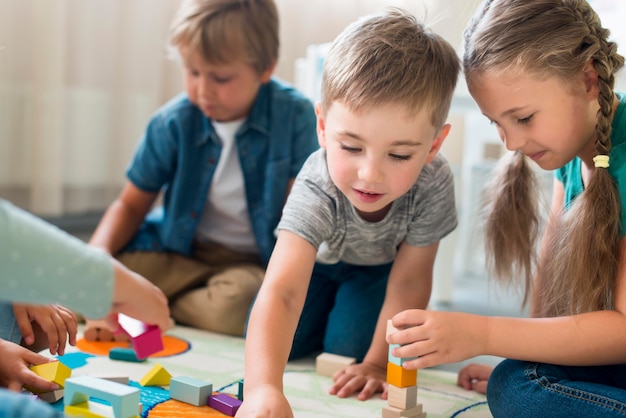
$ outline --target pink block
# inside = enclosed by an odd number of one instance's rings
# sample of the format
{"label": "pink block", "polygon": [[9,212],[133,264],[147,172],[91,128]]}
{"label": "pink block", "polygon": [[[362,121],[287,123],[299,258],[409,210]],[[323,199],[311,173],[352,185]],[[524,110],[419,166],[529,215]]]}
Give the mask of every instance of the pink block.
{"label": "pink block", "polygon": [[145,359],[150,355],[160,351],[164,348],[161,334],[158,326],[145,324],[143,322],[127,316],[123,314],[118,314],[118,322],[122,330],[131,340],[134,349],[138,359]]}
{"label": "pink block", "polygon": [[207,404],[210,407],[230,416],[234,417],[238,409],[243,402],[224,393],[220,393],[209,397]]}

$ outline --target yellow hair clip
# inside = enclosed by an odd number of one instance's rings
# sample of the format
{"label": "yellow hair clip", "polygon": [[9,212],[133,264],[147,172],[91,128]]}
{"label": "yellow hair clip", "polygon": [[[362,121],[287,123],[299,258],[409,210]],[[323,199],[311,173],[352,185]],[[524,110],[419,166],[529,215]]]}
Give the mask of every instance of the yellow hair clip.
{"label": "yellow hair clip", "polygon": [[593,158],[594,164],[596,168],[608,168],[609,166],[609,156],[607,155],[598,155]]}

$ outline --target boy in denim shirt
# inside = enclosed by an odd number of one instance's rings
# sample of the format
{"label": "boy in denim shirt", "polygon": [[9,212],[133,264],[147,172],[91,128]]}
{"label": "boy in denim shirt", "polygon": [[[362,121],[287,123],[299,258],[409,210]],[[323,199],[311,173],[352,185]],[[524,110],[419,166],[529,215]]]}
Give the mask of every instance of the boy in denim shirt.
{"label": "boy in denim shirt", "polygon": [[[297,173],[310,153],[317,149],[314,108],[311,103],[298,92],[272,78],[279,50],[277,8],[272,0],[191,0],[183,2],[172,24],[170,42],[182,62],[185,91],[158,110],[150,122],[127,172],[129,181],[103,217],[89,243],[115,255],[124,264],[155,283],[169,298],[173,317],[180,323],[220,333],[242,335],[250,305],[260,286],[275,240],[273,232],[279,220],[284,202]],[[99,328],[87,327],[86,339],[110,339]],[[162,190],[164,204],[146,216]]]}

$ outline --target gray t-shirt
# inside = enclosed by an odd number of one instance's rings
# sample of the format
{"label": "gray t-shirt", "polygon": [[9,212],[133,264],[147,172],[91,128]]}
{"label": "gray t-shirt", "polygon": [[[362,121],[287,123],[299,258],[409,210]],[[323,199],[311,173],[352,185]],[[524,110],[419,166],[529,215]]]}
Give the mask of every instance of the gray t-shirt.
{"label": "gray t-shirt", "polygon": [[438,242],[455,228],[457,223],[452,172],[446,159],[440,154],[429,164],[424,166],[415,184],[407,193],[393,202],[391,208],[383,220],[374,223],[363,220],[349,201],[331,181],[327,168],[325,149],[320,149],[309,156],[297,177],[284,209],[278,228],[292,232],[304,238],[318,249],[317,262],[332,264],[340,261],[357,265],[379,265],[392,262],[396,256],[399,245],[404,241],[413,246],[426,246]]}

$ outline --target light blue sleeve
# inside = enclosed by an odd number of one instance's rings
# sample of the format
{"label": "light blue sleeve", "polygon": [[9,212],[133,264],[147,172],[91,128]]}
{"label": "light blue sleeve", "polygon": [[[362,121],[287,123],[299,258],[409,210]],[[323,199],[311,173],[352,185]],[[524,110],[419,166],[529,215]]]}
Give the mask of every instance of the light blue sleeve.
{"label": "light blue sleeve", "polygon": [[0,198],[0,299],[10,301],[39,304],[57,303],[81,313],[90,318],[101,318],[109,312],[112,302],[114,271],[110,256],[19,208]]}

